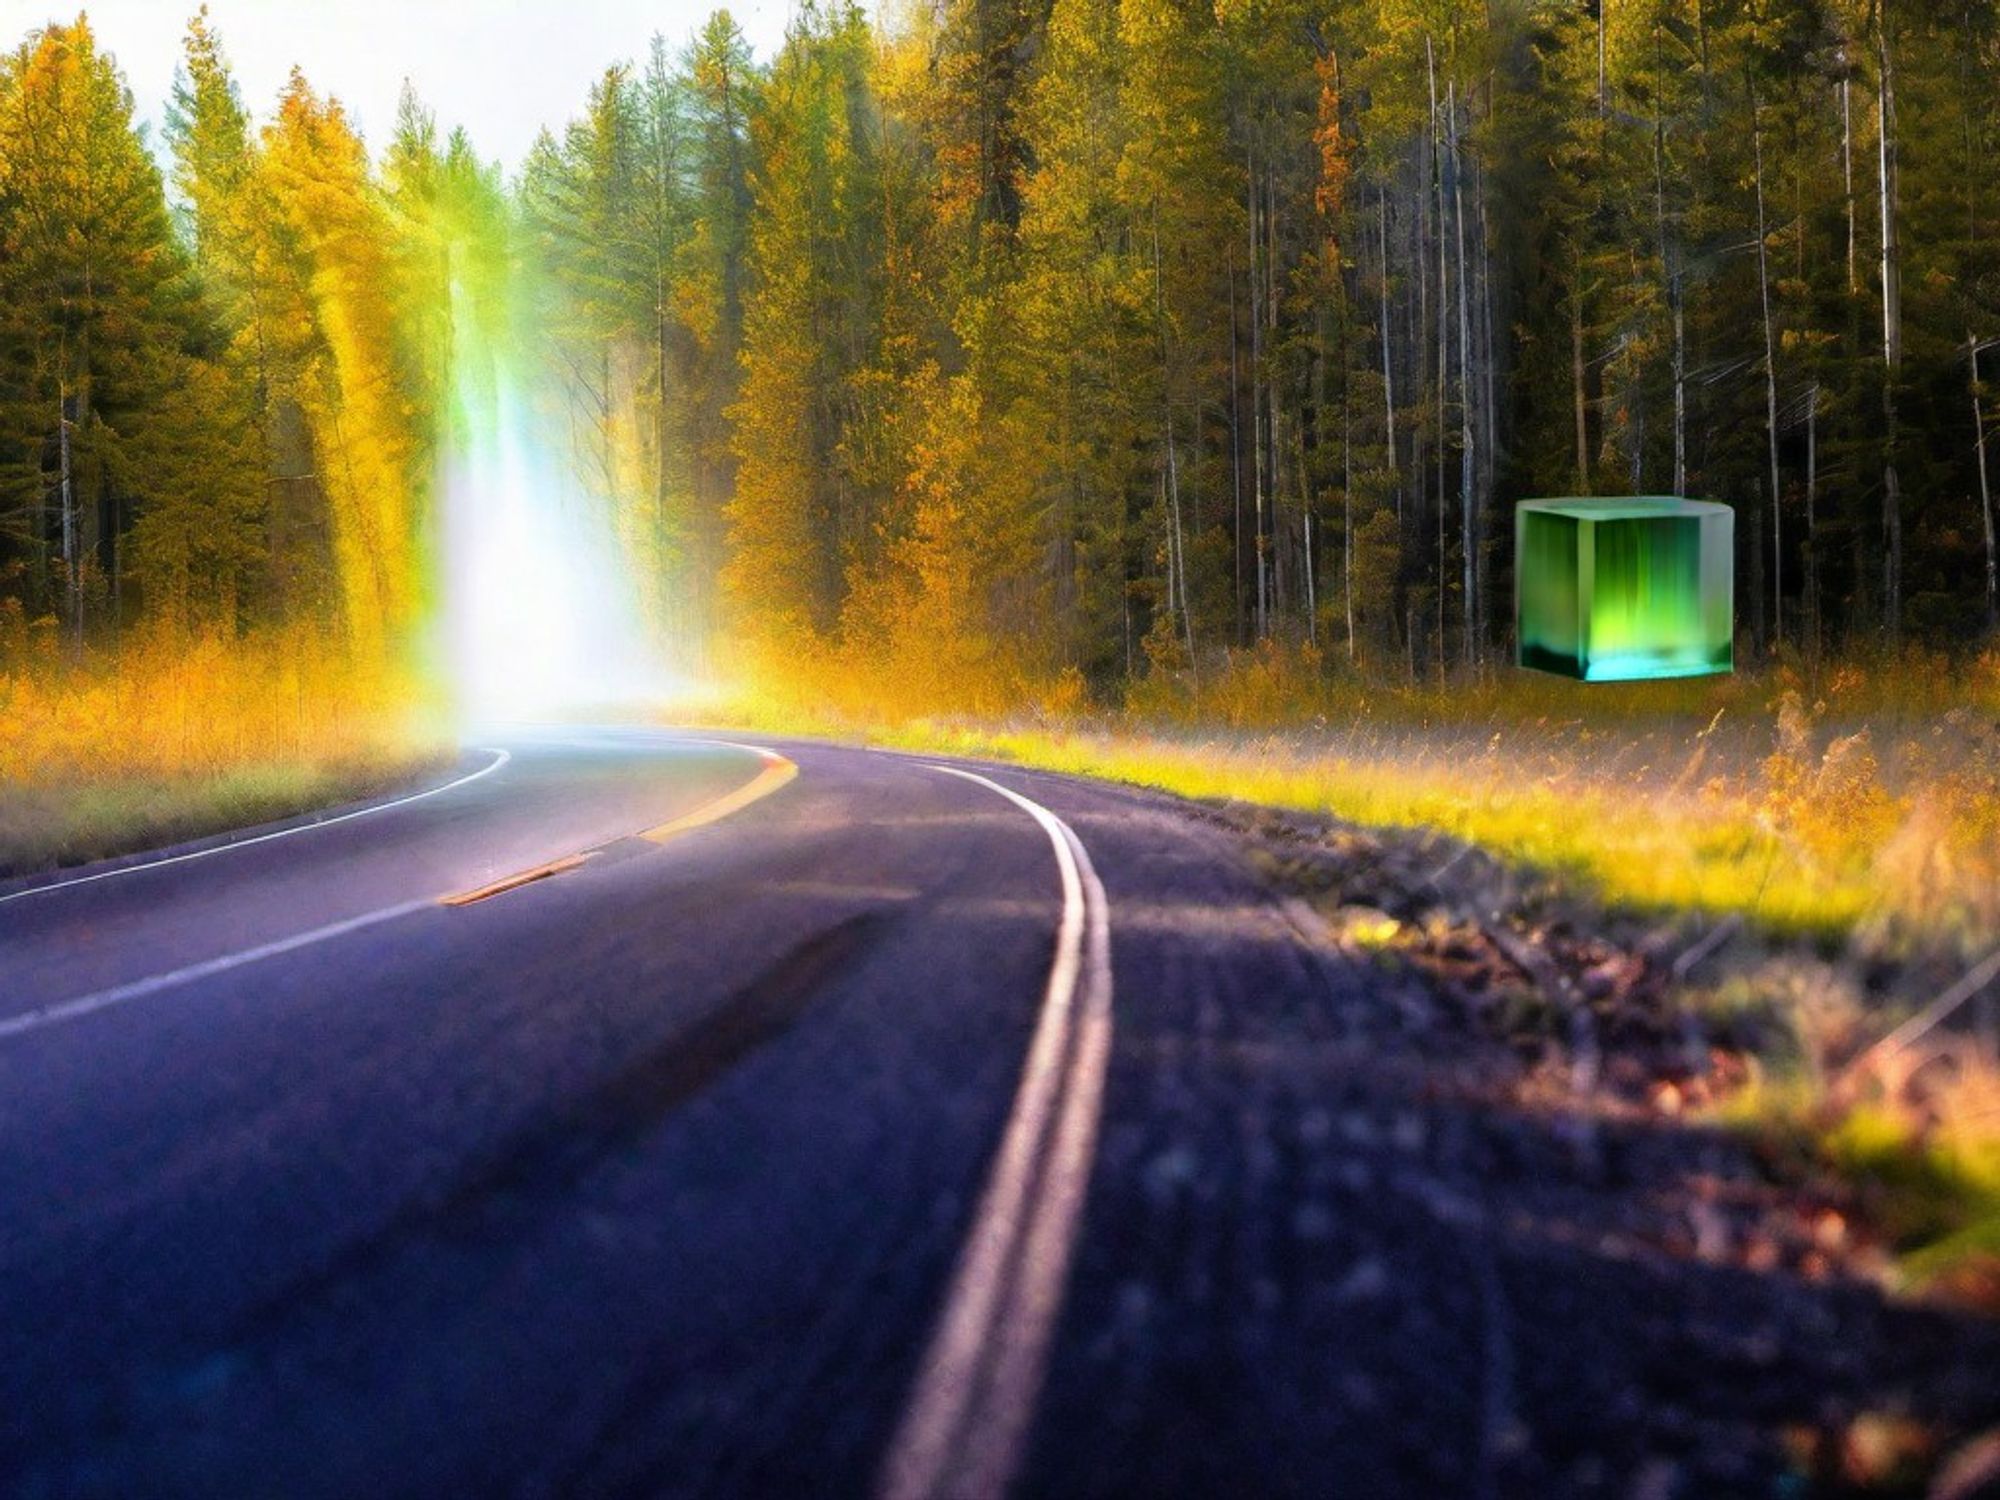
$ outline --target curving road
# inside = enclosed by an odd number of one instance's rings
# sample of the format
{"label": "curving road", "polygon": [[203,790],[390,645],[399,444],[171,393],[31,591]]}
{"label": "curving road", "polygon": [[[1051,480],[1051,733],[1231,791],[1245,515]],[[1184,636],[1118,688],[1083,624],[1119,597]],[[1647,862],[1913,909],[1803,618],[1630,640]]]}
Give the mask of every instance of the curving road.
{"label": "curving road", "polygon": [[1559,1230],[1603,1177],[1555,1124],[1499,1127],[1478,1103],[1428,1096],[1421,1029],[1398,985],[1325,945],[1247,861],[1233,834],[1163,799],[1027,773],[810,745],[743,746],[659,731],[515,733],[417,795],[232,844],[0,891],[0,1481],[10,1495],[791,1495],[1619,1493],[1768,1489],[1796,1423],[1917,1392],[1956,1422],[1994,1408],[2000,1341],[1988,1327],[1889,1306],[1863,1286],[1811,1287],[1603,1252]]}

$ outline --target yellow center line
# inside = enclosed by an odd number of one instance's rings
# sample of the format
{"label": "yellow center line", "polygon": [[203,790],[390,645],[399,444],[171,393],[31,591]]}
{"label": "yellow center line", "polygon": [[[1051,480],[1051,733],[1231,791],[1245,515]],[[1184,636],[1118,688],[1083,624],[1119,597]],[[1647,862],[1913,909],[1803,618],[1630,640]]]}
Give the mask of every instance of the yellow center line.
{"label": "yellow center line", "polygon": [[[637,837],[661,844],[693,830],[728,817],[785,786],[798,775],[798,767],[786,757],[760,748],[754,749],[764,763],[758,774],[745,784],[673,820],[640,832]],[[465,906],[578,867],[606,846],[602,843],[552,861],[502,877],[475,888],[439,898],[439,904],[451,907]]]}
{"label": "yellow center line", "polygon": [[760,749],[757,753],[764,759],[764,766],[757,776],[740,788],[675,819],[642,832],[639,836],[654,843],[663,843],[688,832],[730,816],[785,786],[797,776],[799,767],[784,756]]}
{"label": "yellow center line", "polygon": [[441,897],[440,904],[455,907],[468,905],[542,879],[554,876],[581,865],[597,851],[593,849],[583,851],[505,876],[473,889]]}

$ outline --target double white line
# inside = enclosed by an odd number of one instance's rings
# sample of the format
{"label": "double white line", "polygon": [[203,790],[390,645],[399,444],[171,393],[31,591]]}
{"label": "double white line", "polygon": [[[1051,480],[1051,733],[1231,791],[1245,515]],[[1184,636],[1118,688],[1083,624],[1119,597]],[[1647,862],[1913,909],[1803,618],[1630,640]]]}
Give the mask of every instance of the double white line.
{"label": "double white line", "polygon": [[1015,1474],[1040,1389],[1072,1259],[1093,1158],[1113,1024],[1107,899],[1086,851],[1070,827],[1048,809],[981,775],[947,766],[933,767],[995,791],[1032,816],[1051,840],[1062,880],[1063,906],[1055,953],[1034,1037],[1004,1136],[908,1406],[889,1450],[880,1485],[884,1500],[999,1496]]}

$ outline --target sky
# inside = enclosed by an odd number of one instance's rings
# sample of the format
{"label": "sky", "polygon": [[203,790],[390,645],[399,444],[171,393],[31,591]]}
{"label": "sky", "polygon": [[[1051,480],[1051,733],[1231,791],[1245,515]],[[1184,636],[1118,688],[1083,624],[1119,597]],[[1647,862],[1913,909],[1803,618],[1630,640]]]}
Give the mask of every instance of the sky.
{"label": "sky", "polygon": [[[677,49],[724,0],[208,0],[210,15],[232,63],[246,103],[258,119],[267,118],[292,65],[299,64],[317,90],[339,97],[374,149],[380,147],[393,125],[399,92],[407,76],[444,126],[465,125],[481,157],[517,167],[543,124],[557,127],[582,111],[591,83],[614,61],[641,61],[656,30]],[[156,149],[188,18],[202,0],[0,0],[0,46],[13,47],[30,30],[86,9],[102,46],[116,55]],[[781,42],[793,0],[726,0],[760,60],[772,56]]]}

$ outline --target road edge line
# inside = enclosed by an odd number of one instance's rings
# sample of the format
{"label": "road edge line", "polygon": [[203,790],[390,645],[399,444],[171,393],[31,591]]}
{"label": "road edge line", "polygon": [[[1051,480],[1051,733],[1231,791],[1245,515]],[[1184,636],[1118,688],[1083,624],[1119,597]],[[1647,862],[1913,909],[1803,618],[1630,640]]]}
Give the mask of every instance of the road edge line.
{"label": "road edge line", "polygon": [[1108,901],[1084,845],[1065,821],[1042,805],[978,773],[928,762],[929,768],[985,786],[1029,813],[1050,839],[1062,881],[1063,909],[1040,1013],[1009,1118],[912,1391],[882,1467],[877,1493],[887,1500],[1004,1493],[1015,1473],[1039,1393],[1068,1278],[1094,1155],[1113,1026]]}
{"label": "road edge line", "polygon": [[392,905],[249,948],[0,1019],[0,1041],[110,1008],[369,927],[434,907],[434,902],[427,898]]}
{"label": "road edge line", "polygon": [[0,905],[127,875],[136,874],[239,850],[270,841],[326,828],[342,823],[402,807],[460,788],[496,772],[511,761],[511,753],[503,748],[480,747],[481,753],[492,754],[495,759],[477,770],[446,783],[388,801],[376,802],[336,815],[295,824],[269,832],[231,840],[184,853],[139,860],[110,869],[54,881],[0,896]]}

